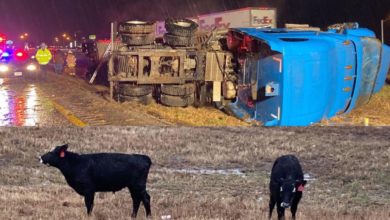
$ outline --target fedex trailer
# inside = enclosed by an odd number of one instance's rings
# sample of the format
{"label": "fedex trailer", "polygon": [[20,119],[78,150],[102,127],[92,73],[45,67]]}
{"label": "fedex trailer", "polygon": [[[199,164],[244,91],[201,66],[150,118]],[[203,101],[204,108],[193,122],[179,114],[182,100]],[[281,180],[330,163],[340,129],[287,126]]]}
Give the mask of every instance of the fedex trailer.
{"label": "fedex trailer", "polygon": [[[277,24],[277,13],[275,8],[255,7],[249,7],[247,8],[241,8],[241,9],[225,11],[208,14],[200,15],[196,17],[188,18],[194,21],[199,24],[199,31],[211,31],[215,29],[225,29],[241,27],[267,27],[276,28]],[[156,22],[156,36],[161,37],[166,31],[164,21]]]}

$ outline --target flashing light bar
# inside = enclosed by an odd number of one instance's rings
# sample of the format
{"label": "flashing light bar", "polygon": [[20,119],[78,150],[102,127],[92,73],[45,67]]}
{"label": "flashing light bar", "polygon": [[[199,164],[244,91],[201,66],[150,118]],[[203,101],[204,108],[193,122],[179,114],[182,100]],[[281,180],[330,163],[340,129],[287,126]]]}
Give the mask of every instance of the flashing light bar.
{"label": "flashing light bar", "polygon": [[9,57],[11,55],[7,52],[3,52],[1,56],[4,57]]}

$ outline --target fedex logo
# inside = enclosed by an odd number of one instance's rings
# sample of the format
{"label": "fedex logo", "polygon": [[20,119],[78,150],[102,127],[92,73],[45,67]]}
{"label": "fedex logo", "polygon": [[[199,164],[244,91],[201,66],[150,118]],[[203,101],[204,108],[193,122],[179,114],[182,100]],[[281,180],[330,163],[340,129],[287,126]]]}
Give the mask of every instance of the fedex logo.
{"label": "fedex logo", "polygon": [[272,24],[272,20],[273,22],[272,18],[270,18],[267,16],[259,17],[257,16],[253,16],[252,19],[252,23],[253,25],[260,24]]}
{"label": "fedex logo", "polygon": [[224,23],[222,17],[216,17],[213,24],[207,24],[205,20],[204,19],[200,19],[199,23],[200,29],[205,30],[213,30],[215,28],[219,28],[226,29],[230,27],[230,22]]}

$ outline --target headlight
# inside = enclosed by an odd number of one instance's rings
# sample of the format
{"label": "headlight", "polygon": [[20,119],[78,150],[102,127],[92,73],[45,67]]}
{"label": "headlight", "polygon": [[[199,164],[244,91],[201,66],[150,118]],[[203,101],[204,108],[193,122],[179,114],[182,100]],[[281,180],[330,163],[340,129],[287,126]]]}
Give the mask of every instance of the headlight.
{"label": "headlight", "polygon": [[32,64],[30,64],[25,68],[29,71],[35,71],[37,69],[36,65]]}
{"label": "headlight", "polygon": [[9,71],[9,67],[8,66],[3,64],[4,65],[0,65],[0,72],[4,73],[8,71]]}

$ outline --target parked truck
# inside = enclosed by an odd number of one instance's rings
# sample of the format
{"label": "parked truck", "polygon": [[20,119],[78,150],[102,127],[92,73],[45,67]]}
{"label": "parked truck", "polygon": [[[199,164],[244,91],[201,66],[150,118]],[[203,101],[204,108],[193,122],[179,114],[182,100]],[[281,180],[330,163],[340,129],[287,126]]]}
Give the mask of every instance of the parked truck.
{"label": "parked truck", "polygon": [[197,23],[187,19],[168,19],[165,24],[167,31],[164,35],[164,42],[158,43],[154,40],[154,23],[135,21],[124,22],[119,25],[120,44],[116,46],[115,33],[112,37],[113,49],[109,64],[110,97],[119,100],[146,100],[154,98],[163,104],[169,106],[180,106],[212,104],[247,121],[255,121],[267,126],[304,126],[345,113],[368,102],[372,96],[383,87],[390,62],[390,48],[380,42],[370,30],[358,27],[357,23],[348,23],[331,26],[327,31],[309,30],[247,27],[243,28],[215,29],[207,34],[196,35]]}

